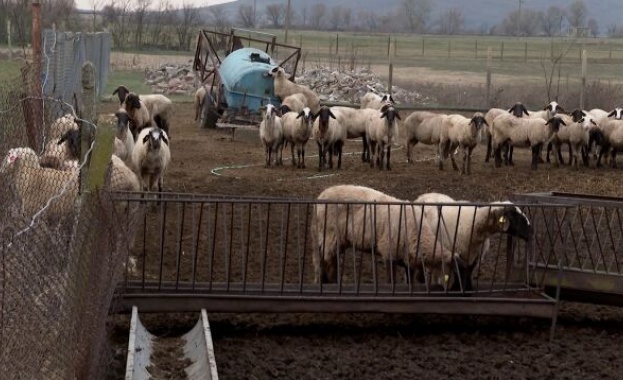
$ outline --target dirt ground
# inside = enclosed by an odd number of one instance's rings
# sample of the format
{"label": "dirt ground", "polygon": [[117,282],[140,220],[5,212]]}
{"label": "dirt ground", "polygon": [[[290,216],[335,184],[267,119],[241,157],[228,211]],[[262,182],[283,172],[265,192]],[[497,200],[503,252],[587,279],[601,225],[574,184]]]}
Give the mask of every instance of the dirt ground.
{"label": "dirt ground", "polygon": [[[623,309],[582,304],[562,303],[554,344],[548,344],[549,321],[513,318],[457,317],[412,315],[246,314],[210,314],[219,374],[222,379],[393,379],[410,377],[484,379],[613,379],[622,377],[623,363],[619,342],[623,334]],[[347,142],[342,170],[329,170],[318,175],[315,143],[307,144],[307,169],[294,169],[286,159],[284,167],[265,168],[259,138],[240,132],[232,142],[229,132],[198,129],[192,119],[192,103],[181,103],[175,109],[170,133],[172,164],[165,180],[166,191],[307,198],[315,197],[326,187],[337,184],[355,184],[369,186],[403,199],[414,199],[421,193],[433,191],[442,192],[456,198],[478,201],[503,200],[510,194],[552,190],[610,195],[621,195],[621,170],[582,168],[576,172],[567,167],[553,168],[541,164],[537,171],[530,170],[530,159],[527,150],[516,150],[514,167],[494,168],[492,163],[484,164],[484,147],[475,149],[471,176],[461,176],[450,169],[440,172],[434,163],[432,147],[416,146],[414,153],[415,164],[406,164],[405,149],[398,147],[392,152],[392,171],[379,171],[361,163],[359,155],[360,142]],[[191,328],[198,315],[147,315],[142,317],[144,324],[154,333],[175,331],[181,334]],[[113,339],[119,361],[126,340],[129,321],[124,315],[113,318]],[[101,111],[112,112],[116,104],[104,104]],[[112,378],[121,378],[122,372],[118,368]]]}

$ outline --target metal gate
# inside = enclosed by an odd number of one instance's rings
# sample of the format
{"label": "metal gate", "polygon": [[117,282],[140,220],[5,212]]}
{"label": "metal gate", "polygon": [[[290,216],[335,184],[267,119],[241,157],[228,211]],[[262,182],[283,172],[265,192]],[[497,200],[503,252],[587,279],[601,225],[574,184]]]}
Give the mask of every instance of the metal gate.
{"label": "metal gate", "polygon": [[540,226],[535,235],[535,254],[528,264],[532,267],[530,279],[531,284],[545,287],[551,295],[560,284],[561,298],[585,302],[619,305],[623,305],[623,198],[556,192],[547,192],[516,195],[512,197],[519,202],[529,202],[536,205],[530,209],[533,221]]}
{"label": "metal gate", "polygon": [[[532,241],[525,242],[500,233],[490,236],[490,250],[475,273],[474,288],[453,290],[428,280],[423,283],[404,280],[401,269],[395,271],[376,255],[349,247],[338,253],[338,282],[328,284],[316,283],[312,257],[314,250],[312,227],[314,207],[327,207],[327,203],[311,200],[178,194],[168,193],[144,197],[138,194],[111,194],[115,202],[138,204],[142,213],[132,249],[132,257],[128,258],[125,280],[119,285],[117,306],[121,312],[129,312],[134,305],[144,312],[190,311],[204,308],[210,312],[379,312],[508,315],[529,316],[551,318],[556,314],[556,300],[543,292],[541,286],[529,280],[536,277],[535,267],[527,265],[535,247]],[[464,207],[489,206],[485,204],[465,204]],[[402,203],[399,207],[421,207]],[[380,209],[385,205],[373,204]]]}

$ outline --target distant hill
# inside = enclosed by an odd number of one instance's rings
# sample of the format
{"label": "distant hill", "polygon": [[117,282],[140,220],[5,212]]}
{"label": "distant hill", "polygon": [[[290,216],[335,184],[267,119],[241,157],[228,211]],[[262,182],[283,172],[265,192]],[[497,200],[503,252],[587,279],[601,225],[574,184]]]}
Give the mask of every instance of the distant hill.
{"label": "distant hill", "polygon": [[[530,9],[540,11],[544,11],[551,6],[558,6],[566,9],[574,0],[431,0],[433,7],[431,19],[435,20],[445,11],[455,8],[461,10],[465,20],[464,28],[472,30],[487,29],[502,22],[509,12],[518,9],[520,1],[523,9]],[[314,4],[323,3],[330,9],[335,6],[339,6],[353,9],[356,16],[358,10],[373,11],[379,16],[390,13],[400,7],[402,0],[342,0],[338,1],[322,0],[291,0],[291,5],[298,14],[305,6],[309,10]],[[584,0],[589,12],[587,20],[593,18],[597,20],[601,33],[605,32],[607,27],[623,23],[620,12],[614,11],[621,8],[621,0]],[[230,19],[236,16],[240,4],[248,4],[252,5],[255,1],[258,14],[263,15],[267,5],[275,3],[285,4],[285,0],[236,0],[232,2],[213,6],[227,8]],[[382,4],[383,10],[379,9],[379,4]],[[201,10],[207,15],[205,8]]]}

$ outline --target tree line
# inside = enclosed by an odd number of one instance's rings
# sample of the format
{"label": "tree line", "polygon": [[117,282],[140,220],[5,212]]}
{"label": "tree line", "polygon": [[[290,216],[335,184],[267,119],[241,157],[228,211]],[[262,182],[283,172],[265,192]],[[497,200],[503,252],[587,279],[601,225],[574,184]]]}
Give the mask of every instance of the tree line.
{"label": "tree line", "polygon": [[[291,29],[401,33],[423,33],[451,35],[466,34],[522,36],[556,36],[567,35],[571,29],[579,31],[585,36],[597,36],[603,34],[614,37],[623,36],[623,27],[617,25],[607,26],[602,32],[596,19],[588,19],[588,9],[584,0],[576,0],[567,7],[553,6],[544,11],[539,11],[522,6],[523,1],[519,0],[517,9],[512,10],[498,24],[491,26],[484,24],[476,28],[466,26],[464,11],[456,8],[446,10],[436,17],[432,17],[435,0],[401,0],[398,6],[384,14],[337,5],[329,5],[319,2],[288,10],[284,0],[275,1],[260,9],[249,3],[242,3],[235,8],[219,5],[201,9],[186,3],[180,8],[175,8],[166,0],[96,0],[92,11],[75,11],[74,0],[41,0],[44,27],[55,27],[59,30],[84,31],[97,31],[106,30],[112,33],[114,47],[120,49],[170,49],[189,50],[199,28],[207,27],[226,31],[233,26],[248,28],[284,28],[287,22]],[[8,21],[10,22],[13,45],[26,44],[31,41],[30,0],[0,0],[0,41],[6,41]]]}

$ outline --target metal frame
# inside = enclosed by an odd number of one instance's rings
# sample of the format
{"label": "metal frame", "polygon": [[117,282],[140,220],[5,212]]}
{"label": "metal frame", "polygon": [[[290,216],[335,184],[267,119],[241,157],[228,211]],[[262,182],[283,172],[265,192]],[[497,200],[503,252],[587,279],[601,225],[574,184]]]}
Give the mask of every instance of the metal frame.
{"label": "metal frame", "polygon": [[[339,282],[331,284],[316,284],[313,280],[311,218],[312,209],[343,202],[321,202],[311,199],[290,199],[161,193],[157,198],[143,199],[132,193],[113,193],[114,202],[141,202],[145,210],[133,252],[138,256],[140,271],[134,274],[128,273],[118,289],[117,312],[129,312],[134,304],[145,312],[164,312],[189,311],[204,308],[211,312],[367,312],[510,315],[555,318],[557,300],[527,282],[530,271],[526,262],[533,245],[515,241],[502,234],[494,236],[488,258],[489,266],[480,272],[474,289],[451,291],[427,281],[423,284],[406,283],[372,255],[350,248],[339,254],[344,258],[338,261]],[[352,203],[383,207],[398,204],[375,202]],[[491,206],[487,203],[471,203],[463,207]]]}

